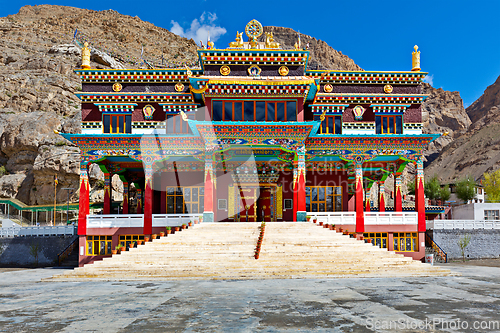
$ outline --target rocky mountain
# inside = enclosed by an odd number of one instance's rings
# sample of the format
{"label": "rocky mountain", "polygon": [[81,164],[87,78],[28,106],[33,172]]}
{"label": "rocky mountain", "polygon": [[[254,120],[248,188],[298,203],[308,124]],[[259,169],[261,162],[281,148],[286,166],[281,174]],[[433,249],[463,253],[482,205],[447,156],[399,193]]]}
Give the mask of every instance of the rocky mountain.
{"label": "rocky mountain", "polygon": [[422,92],[428,96],[422,106],[422,119],[424,127],[424,133],[449,133],[445,136],[442,136],[431,143],[424,153],[427,161],[425,165],[427,165],[439,156],[443,148],[452,142],[457,137],[466,132],[470,125],[471,121],[463,106],[463,102],[458,92],[452,92],[441,89],[436,89],[424,82]]}
{"label": "rocky mountain", "polygon": [[472,121],[467,131],[455,139],[452,143],[445,147],[440,154],[429,166],[426,170],[427,174],[438,174],[443,182],[452,182],[469,174],[477,180],[481,178],[484,172],[495,170],[500,167],[500,75],[495,83],[488,87],[480,98],[465,110]]}
{"label": "rocky mountain", "polygon": [[[351,58],[334,49],[325,42],[304,34],[300,34],[301,46],[304,47],[308,44],[311,58],[308,65],[309,69],[327,69],[350,70],[357,71],[362,70]],[[297,41],[299,36],[298,32],[290,28],[269,26],[264,27],[264,32],[272,32],[275,41],[279,43],[283,49],[293,49],[294,45]],[[263,34],[260,39],[261,41],[265,41],[265,35]]]}
{"label": "rocky mountain", "polygon": [[[59,181],[58,202],[65,202],[67,196],[64,187],[78,188],[79,173],[78,166],[79,160],[78,149],[69,142],[54,134],[53,130],[62,130],[66,132],[79,132],[81,118],[79,100],[73,94],[81,89],[79,77],[72,70],[80,67],[81,51],[74,41],[75,31],[79,42],[88,41],[92,48],[92,68],[129,68],[148,67],[140,58],[142,48],[147,63],[164,66],[178,66],[185,62],[193,66],[197,58],[195,43],[138,18],[119,14],[113,10],[97,11],[60,6],[43,5],[22,7],[18,14],[0,18],[0,167],[5,168],[6,174],[0,178],[0,197],[15,197],[28,204],[48,204],[53,202],[53,180],[56,173]],[[434,133],[450,132],[450,136],[439,139],[426,153],[429,159],[434,159],[442,148],[450,146],[453,139],[469,127],[470,122],[458,93],[448,92],[425,85],[423,91],[431,96],[424,102],[424,120],[427,131]],[[353,60],[329,46],[323,41],[301,34],[301,42],[304,47],[308,42],[311,53],[310,68],[321,69],[362,70]],[[276,42],[280,43],[286,48],[292,48],[297,39],[297,32],[289,28],[265,27],[265,31],[272,31]],[[91,190],[92,200],[101,201],[102,193],[97,186]],[[92,168],[90,173],[94,183],[96,179],[102,179],[102,174],[98,168]],[[120,181],[114,178],[113,186],[120,191]],[[74,193],[72,200],[77,200],[78,194]],[[490,97],[483,102],[489,103]]]}
{"label": "rocky mountain", "polygon": [[[93,49],[91,58],[93,68],[120,68],[146,66],[137,62],[143,46],[146,59],[150,62],[162,62],[166,65],[182,60],[192,64],[197,58],[195,43],[135,17],[123,15],[111,10],[100,12],[69,7],[44,5],[22,7],[18,14],[0,18],[0,165],[7,171],[0,179],[0,197],[16,197],[27,204],[48,204],[53,202],[53,180],[57,173],[59,184],[58,201],[64,202],[68,199],[64,187],[78,188],[79,174],[79,158],[78,149],[53,131],[78,132],[80,127],[80,100],[73,94],[81,89],[79,77],[72,70],[81,66],[81,50],[72,42],[77,28],[80,41],[89,41]],[[96,177],[103,178],[97,168],[90,173]],[[163,54],[163,59],[153,59],[149,54]],[[114,184],[119,189],[119,181],[115,179]],[[75,193],[71,200],[76,200],[79,194]],[[99,200],[100,194],[95,192],[95,199]]]}

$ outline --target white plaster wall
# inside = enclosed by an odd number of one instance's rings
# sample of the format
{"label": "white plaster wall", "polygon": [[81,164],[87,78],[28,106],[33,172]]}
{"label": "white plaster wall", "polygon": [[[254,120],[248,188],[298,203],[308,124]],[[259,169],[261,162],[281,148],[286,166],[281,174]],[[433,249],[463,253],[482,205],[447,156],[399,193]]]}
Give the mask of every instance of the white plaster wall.
{"label": "white plaster wall", "polygon": [[452,208],[452,219],[459,220],[473,220],[474,218],[474,204],[466,204],[462,205],[454,206]]}

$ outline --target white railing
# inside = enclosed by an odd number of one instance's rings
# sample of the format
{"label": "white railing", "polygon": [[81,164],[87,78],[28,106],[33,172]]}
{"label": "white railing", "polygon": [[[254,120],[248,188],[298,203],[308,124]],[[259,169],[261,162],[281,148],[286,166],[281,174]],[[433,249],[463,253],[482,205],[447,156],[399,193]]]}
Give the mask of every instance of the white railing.
{"label": "white railing", "polygon": [[199,218],[200,214],[153,214],[152,226],[155,227],[177,226],[181,226],[183,224],[187,224],[190,222],[194,222],[194,220]]}
{"label": "white railing", "polygon": [[[418,215],[414,212],[364,212],[365,221],[365,225],[406,225],[417,224],[418,220]],[[330,224],[347,225],[356,225],[356,212],[308,212],[307,215],[313,219],[316,217],[318,222],[322,222]]]}
{"label": "white railing", "polygon": [[330,224],[347,225],[356,225],[356,212],[308,212],[306,215],[311,216],[311,219],[317,218],[317,222],[322,222]]}
{"label": "white railing", "polygon": [[500,229],[500,221],[486,220],[436,220],[432,221],[427,221],[427,229]]}
{"label": "white railing", "polygon": [[143,214],[121,214],[116,215],[87,215],[87,228],[110,228],[133,227],[143,227],[144,223],[144,218]]}
{"label": "white railing", "polygon": [[365,220],[365,225],[418,225],[418,213],[414,212],[364,212]]}
{"label": "white railing", "polygon": [[44,226],[42,227],[16,227],[0,228],[0,237],[16,237],[39,236],[48,236],[71,235],[77,235],[77,226]]}

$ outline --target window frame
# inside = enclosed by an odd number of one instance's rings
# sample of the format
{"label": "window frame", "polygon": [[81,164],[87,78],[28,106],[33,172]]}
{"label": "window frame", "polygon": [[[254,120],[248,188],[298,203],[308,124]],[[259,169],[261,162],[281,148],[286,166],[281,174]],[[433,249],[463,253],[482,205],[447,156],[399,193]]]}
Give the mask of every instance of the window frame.
{"label": "window frame", "polygon": [[[418,237],[418,233],[410,232],[400,232],[398,233],[393,233],[393,250],[399,252],[418,252],[419,250]],[[399,246],[403,244],[405,245],[405,249],[401,250],[401,246]],[[410,250],[408,250],[408,240],[410,243]],[[403,241],[403,243],[400,242]]]}
{"label": "window frame", "polygon": [[[393,114],[388,115],[384,114],[377,114],[375,115],[376,121],[376,133],[379,134],[403,134],[403,115]],[[390,120],[394,121],[393,122],[392,126],[394,131],[390,131],[386,127],[389,127],[390,123]],[[384,126],[384,120],[387,120],[386,125],[387,126]]]}
{"label": "window frame", "polygon": [[[343,207],[343,190],[342,186],[306,186],[306,212],[333,212],[342,211]],[[332,197],[332,205],[333,211],[329,211],[327,207],[328,207],[328,197]],[[322,188],[324,191],[324,200],[319,200],[319,188]],[[340,196],[340,207],[337,211],[336,202],[336,198]],[[312,200],[313,198],[313,189],[317,190],[316,200]],[[319,210],[320,204],[324,204],[325,210],[321,211]],[[313,210],[313,204],[317,204],[317,210]],[[332,188],[331,194],[328,193],[327,188]],[[340,188],[340,193],[336,193],[336,188]]]}
{"label": "window frame", "polygon": [[489,221],[499,221],[500,219],[500,210],[484,210],[484,220]]}
{"label": "window frame", "polygon": [[[166,191],[166,214],[199,214],[203,213],[204,207],[204,186],[187,186],[183,187],[167,186]],[[176,213],[176,197],[182,197],[183,209],[183,213]],[[173,212],[169,212],[169,206],[168,202],[170,196],[174,198],[174,203]],[[196,188],[198,191],[198,200],[196,201],[193,200],[192,189]],[[196,204],[198,208],[197,211],[199,212],[192,212],[191,208],[193,204]],[[190,196],[189,200],[186,200],[186,189],[190,189]],[[174,194],[169,194],[168,191],[170,189],[175,189]],[[187,205],[189,205],[188,213],[186,211]],[[178,194],[179,189],[181,190],[182,194]]]}
{"label": "window frame", "polygon": [[[388,233],[386,232],[369,232],[363,234],[365,240],[366,239],[371,239],[372,244],[375,246],[379,246],[379,248],[383,248],[387,250],[389,242]],[[385,247],[384,245],[385,242]]]}
{"label": "window frame", "polygon": [[[108,235],[86,235],[86,247],[85,252],[87,256],[100,256],[111,255],[112,245],[112,236]],[[104,253],[101,253],[102,243],[100,242],[104,242],[104,246],[105,250]]]}
{"label": "window frame", "polygon": [[[280,122],[297,121],[298,116],[297,109],[298,101],[285,99],[283,100],[233,100],[229,99],[225,100],[215,99],[212,102],[211,117],[212,121],[255,121]],[[257,120],[257,103],[264,103],[263,120]],[[251,114],[251,112],[245,112],[246,106],[253,102],[253,120],[245,119],[245,115]],[[241,120],[235,120],[235,103],[241,103]],[[226,119],[226,103],[232,103],[232,115],[231,119]],[[220,114],[222,119],[214,119],[215,109],[216,104],[220,103],[221,110]],[[289,113],[288,108],[291,107],[290,103],[294,103],[295,107],[294,119],[289,120]],[[272,105],[274,105],[274,119],[268,119],[268,111],[269,113],[268,105]],[[278,120],[279,116],[278,111],[278,104],[283,104],[283,120]],[[218,111],[216,115],[220,115]]]}

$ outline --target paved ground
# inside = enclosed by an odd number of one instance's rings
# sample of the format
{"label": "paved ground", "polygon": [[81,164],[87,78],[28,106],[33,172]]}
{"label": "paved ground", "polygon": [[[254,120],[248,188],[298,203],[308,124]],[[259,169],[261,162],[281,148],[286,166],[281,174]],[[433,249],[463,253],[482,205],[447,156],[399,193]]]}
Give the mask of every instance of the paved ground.
{"label": "paved ground", "polygon": [[[56,269],[0,270],[0,332],[256,332],[296,331],[331,332],[500,332],[500,268],[453,263],[445,266],[464,275],[457,277],[418,278],[283,280],[249,281],[221,281],[129,282],[39,282],[44,278],[60,272]],[[433,322],[445,321],[440,324],[433,326]]]}

